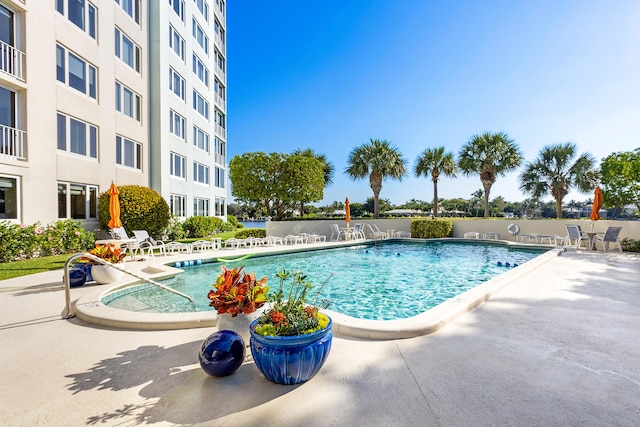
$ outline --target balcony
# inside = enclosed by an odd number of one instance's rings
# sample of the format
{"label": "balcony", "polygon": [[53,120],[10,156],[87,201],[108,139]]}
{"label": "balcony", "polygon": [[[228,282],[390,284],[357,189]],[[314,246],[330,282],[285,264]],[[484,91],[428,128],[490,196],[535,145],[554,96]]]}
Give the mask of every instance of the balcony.
{"label": "balcony", "polygon": [[19,160],[25,160],[24,153],[24,147],[26,139],[26,132],[8,126],[0,125],[0,158]]}
{"label": "balcony", "polygon": [[220,125],[216,123],[215,128],[215,130],[216,134],[222,138],[226,139],[226,129]]}
{"label": "balcony", "polygon": [[225,156],[222,155],[217,153],[214,153],[214,159],[215,163],[221,165],[225,166],[226,165],[226,161]]}
{"label": "balcony", "polygon": [[22,81],[24,81],[23,73],[24,67],[25,54],[7,43],[0,41],[0,71],[7,73]]}

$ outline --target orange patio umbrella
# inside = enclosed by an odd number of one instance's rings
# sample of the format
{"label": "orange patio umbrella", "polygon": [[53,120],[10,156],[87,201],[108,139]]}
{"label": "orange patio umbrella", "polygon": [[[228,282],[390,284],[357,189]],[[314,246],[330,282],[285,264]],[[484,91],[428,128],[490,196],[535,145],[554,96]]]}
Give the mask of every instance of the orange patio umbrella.
{"label": "orange patio umbrella", "polygon": [[113,181],[108,191],[109,197],[110,195],[109,206],[110,220],[108,223],[108,227],[112,229],[122,227],[122,223],[120,219],[120,212],[119,191],[115,183]]}
{"label": "orange patio umbrella", "polygon": [[600,219],[599,212],[603,205],[603,195],[601,190],[599,186],[596,186],[594,193],[594,197],[592,211],[590,217],[591,221],[596,221]]}
{"label": "orange patio umbrella", "polygon": [[345,201],[345,208],[346,218],[345,220],[347,224],[347,228],[349,226],[349,222],[351,221],[349,200],[348,198],[348,196]]}

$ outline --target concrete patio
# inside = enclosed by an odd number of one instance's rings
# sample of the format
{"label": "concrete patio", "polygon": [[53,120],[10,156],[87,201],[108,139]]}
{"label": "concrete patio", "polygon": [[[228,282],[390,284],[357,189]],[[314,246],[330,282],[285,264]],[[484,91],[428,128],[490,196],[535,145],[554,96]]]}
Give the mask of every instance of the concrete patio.
{"label": "concrete patio", "polygon": [[[512,283],[493,298],[434,334],[403,340],[367,341],[335,336],[329,360],[315,378],[300,386],[282,386],[268,383],[249,359],[234,375],[224,378],[209,377],[201,370],[197,358],[198,348],[214,328],[161,331],[114,330],[85,324],[77,319],[63,320],[64,298],[60,270],[0,282],[0,391],[0,419],[3,426],[145,425],[260,426],[479,426],[491,425],[538,426],[636,426],[640,417],[640,255],[569,250]],[[91,285],[72,290],[74,299],[91,289]]]}

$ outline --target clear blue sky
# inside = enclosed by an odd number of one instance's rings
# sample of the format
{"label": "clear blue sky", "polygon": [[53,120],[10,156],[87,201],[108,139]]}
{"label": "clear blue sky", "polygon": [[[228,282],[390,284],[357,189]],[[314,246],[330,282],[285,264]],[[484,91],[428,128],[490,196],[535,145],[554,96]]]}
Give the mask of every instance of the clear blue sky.
{"label": "clear blue sky", "polygon": [[[433,189],[430,179],[413,177],[411,173],[417,156],[427,148],[444,146],[455,154],[475,133],[504,131],[521,147],[526,161],[533,161],[545,145],[570,141],[599,160],[615,151],[629,151],[640,146],[640,0],[450,1],[406,0],[325,2],[308,0],[246,1],[227,1],[228,111],[228,157],[250,151],[290,152],[297,148],[309,148],[326,155],[336,168],[333,185],[327,188],[320,206],[349,197],[352,202],[363,202],[373,194],[367,180],[351,181],[344,172],[351,149],[374,138],[389,140],[399,148],[408,163],[409,176],[402,181],[384,180],[381,196],[398,205],[413,198],[432,201]],[[440,179],[439,196],[444,198],[467,197],[482,187],[478,176]],[[497,179],[489,197],[503,196],[507,201],[518,201],[527,197],[518,190],[518,171]],[[564,201],[589,199],[592,195],[571,192]]]}

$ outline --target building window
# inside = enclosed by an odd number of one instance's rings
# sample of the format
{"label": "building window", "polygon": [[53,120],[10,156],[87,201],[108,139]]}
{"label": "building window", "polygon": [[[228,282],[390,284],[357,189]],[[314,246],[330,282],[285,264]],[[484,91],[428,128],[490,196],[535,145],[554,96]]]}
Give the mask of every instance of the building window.
{"label": "building window", "polygon": [[116,81],[115,86],[115,96],[116,110],[138,121],[141,121],[141,96],[122,84]]}
{"label": "building window", "polygon": [[116,3],[119,4],[126,14],[130,16],[137,24],[140,24],[140,10],[141,0],[115,0]]}
{"label": "building window", "polygon": [[209,22],[209,6],[206,0],[195,0],[196,5],[198,9],[202,14],[205,19],[206,22]]}
{"label": "building window", "polygon": [[97,13],[96,7],[88,1],[82,0],[56,0],[56,10],[74,24],[93,38],[96,39]]}
{"label": "building window", "polygon": [[196,182],[208,185],[210,181],[209,176],[209,167],[205,165],[201,164],[197,162],[193,162],[193,178],[194,182]]}
{"label": "building window", "polygon": [[224,85],[217,79],[215,79],[215,83],[214,86],[215,92],[217,95],[219,97],[224,101],[226,97]]}
{"label": "building window", "polygon": [[227,128],[226,127],[225,122],[225,115],[221,112],[217,110],[216,109],[215,116],[215,121],[217,125],[223,129]]}
{"label": "building window", "polygon": [[84,219],[97,218],[97,210],[98,190],[98,186],[80,184],[74,183],[58,182],[58,218],[63,219]]}
{"label": "building window", "polygon": [[217,39],[220,45],[220,46],[224,47],[225,43],[225,32],[220,23],[216,20],[215,19],[214,26],[214,31]]}
{"label": "building window", "polygon": [[179,178],[186,179],[186,158],[171,151],[170,156],[170,175]]}
{"label": "building window", "polygon": [[182,195],[170,194],[170,204],[171,212],[174,216],[183,218],[186,217],[186,196]]}
{"label": "building window", "polygon": [[92,158],[97,159],[97,127],[83,121],[65,115],[61,113],[57,113],[57,148],[62,151],[65,151]]}
{"label": "building window", "polygon": [[216,4],[218,5],[219,10],[222,16],[223,15],[224,17],[225,9],[225,4],[224,0],[216,0]]}
{"label": "building window", "polygon": [[225,73],[225,59],[222,55],[221,53],[216,50],[216,60],[217,66],[220,72],[223,74]]}
{"label": "building window", "polygon": [[225,214],[225,210],[226,200],[223,198],[215,198],[214,201],[214,208],[215,210],[214,215],[217,216],[224,216]]}
{"label": "building window", "polygon": [[215,148],[214,146],[215,153],[214,151],[215,157],[215,162],[222,165],[226,164],[226,146],[225,142],[216,137],[214,138]]}
{"label": "building window", "polygon": [[205,53],[209,54],[209,42],[208,37],[203,29],[196,20],[194,17],[192,20],[192,30],[193,36],[196,40]]}
{"label": "building window", "polygon": [[170,110],[170,132],[181,139],[185,141],[185,118],[179,114],[172,110]]}
{"label": "building window", "polygon": [[170,67],[170,76],[169,81],[170,85],[170,89],[173,93],[184,101],[186,101],[186,86],[185,79],[177,73],[174,69]]}
{"label": "building window", "polygon": [[209,88],[209,71],[208,69],[196,54],[193,54],[193,71],[196,76]]}
{"label": "building window", "polygon": [[89,96],[95,100],[97,96],[97,69],[86,61],[59,45],[56,45],[56,68],[57,80]]}
{"label": "building window", "polygon": [[197,147],[206,152],[209,153],[210,147],[210,138],[209,134],[197,127],[195,125],[193,129],[194,131],[194,137],[193,144]]}
{"label": "building window", "polygon": [[200,114],[208,120],[209,118],[209,102],[201,95],[195,90],[193,92],[193,108]]}
{"label": "building window", "polygon": [[178,15],[183,22],[184,22],[184,6],[185,8],[184,0],[169,0],[169,4],[177,15]]}
{"label": "building window", "polygon": [[115,30],[115,55],[133,69],[138,72],[140,72],[140,62],[141,50],[129,37],[116,27]]}
{"label": "building window", "polygon": [[185,40],[181,36],[175,29],[174,27],[170,25],[169,44],[171,49],[179,56],[184,63],[185,61]]}
{"label": "building window", "polygon": [[19,207],[18,203],[19,199],[19,178],[4,175],[0,175],[0,220],[17,220],[19,217]]}
{"label": "building window", "polygon": [[209,199],[201,198],[194,197],[194,215],[197,216],[209,216],[209,207],[210,201]]}
{"label": "building window", "polygon": [[117,164],[141,170],[142,164],[142,144],[133,141],[121,136],[116,136],[116,162]]}
{"label": "building window", "polygon": [[224,169],[223,169],[216,167],[214,169],[214,186],[220,188],[225,188],[225,173]]}

